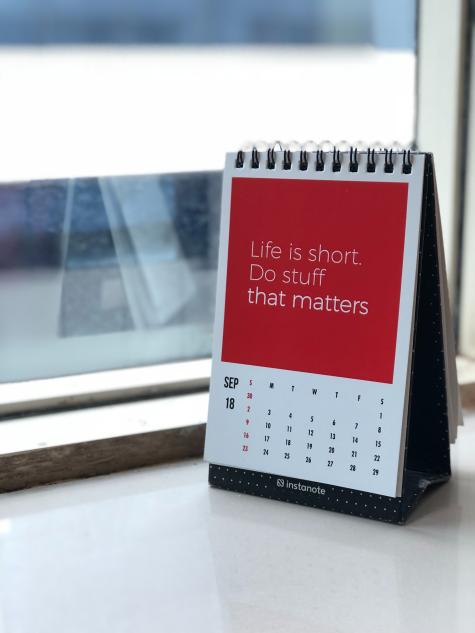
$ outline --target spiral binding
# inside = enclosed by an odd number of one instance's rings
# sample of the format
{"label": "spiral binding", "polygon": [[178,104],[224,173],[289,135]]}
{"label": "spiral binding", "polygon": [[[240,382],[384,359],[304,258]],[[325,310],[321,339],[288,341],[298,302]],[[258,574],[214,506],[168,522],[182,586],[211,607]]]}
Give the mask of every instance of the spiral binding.
{"label": "spiral binding", "polygon": [[[401,170],[403,174],[410,174],[412,170],[412,156],[410,148],[400,151],[387,148],[376,150],[370,147],[364,152],[350,145],[349,151],[343,151],[333,145],[333,150],[327,152],[322,149],[308,150],[303,147],[299,150],[283,149],[282,169],[290,170],[296,159],[298,163],[298,168],[301,172],[313,169],[317,171],[324,171],[327,159],[331,161],[331,171],[336,172],[342,171],[342,153],[349,154],[348,168],[350,172],[356,173],[361,169],[373,174],[376,170],[376,155],[384,156],[384,173],[390,174],[395,173],[395,155],[402,154],[402,163]],[[274,170],[277,165],[277,153],[274,147],[269,147],[266,152],[265,169]],[[253,147],[251,151],[250,168],[257,169],[261,166],[261,154],[265,153]],[[245,164],[246,152],[241,149],[236,153],[235,164],[236,169],[243,168]]]}

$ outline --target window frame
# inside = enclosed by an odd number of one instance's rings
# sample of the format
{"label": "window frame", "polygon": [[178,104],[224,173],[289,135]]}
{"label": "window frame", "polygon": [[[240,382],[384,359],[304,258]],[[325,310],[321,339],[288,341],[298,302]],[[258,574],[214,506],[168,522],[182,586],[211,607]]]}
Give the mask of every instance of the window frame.
{"label": "window frame", "polygon": [[460,235],[459,229],[462,215],[465,123],[463,117],[466,89],[466,59],[468,48],[468,34],[467,30],[468,0],[455,0],[448,2],[441,0],[419,0],[417,25],[416,124],[415,145],[423,151],[433,152],[435,159],[438,193],[444,241],[449,289],[452,306],[456,309],[458,302]]}
{"label": "window frame", "polygon": [[475,210],[475,72],[475,5],[471,2],[469,8],[468,25],[469,51],[467,63],[466,122],[466,156],[464,178],[465,184],[464,213],[461,225],[462,242],[461,247],[460,312],[459,349],[460,353],[472,361],[472,366],[475,359]]}

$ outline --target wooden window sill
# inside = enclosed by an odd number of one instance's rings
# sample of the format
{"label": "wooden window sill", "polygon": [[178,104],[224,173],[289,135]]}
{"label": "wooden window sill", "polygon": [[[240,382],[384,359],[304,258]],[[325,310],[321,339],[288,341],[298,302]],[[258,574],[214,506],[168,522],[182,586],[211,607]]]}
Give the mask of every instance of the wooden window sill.
{"label": "wooden window sill", "polygon": [[203,453],[205,426],[207,414],[208,392],[168,397],[55,413],[6,420],[0,423],[0,493],[72,479],[90,477],[199,456]]}

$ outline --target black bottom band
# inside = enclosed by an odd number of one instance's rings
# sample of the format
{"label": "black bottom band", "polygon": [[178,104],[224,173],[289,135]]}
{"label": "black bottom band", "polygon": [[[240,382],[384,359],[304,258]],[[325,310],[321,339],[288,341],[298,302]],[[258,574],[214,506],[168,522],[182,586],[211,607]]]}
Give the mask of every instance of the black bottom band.
{"label": "black bottom band", "polygon": [[210,464],[209,471],[209,483],[213,486],[227,490],[302,505],[393,523],[404,524],[429,484],[445,482],[449,477],[429,478],[425,475],[409,471],[405,472],[403,496],[395,498],[316,482],[242,469]]}

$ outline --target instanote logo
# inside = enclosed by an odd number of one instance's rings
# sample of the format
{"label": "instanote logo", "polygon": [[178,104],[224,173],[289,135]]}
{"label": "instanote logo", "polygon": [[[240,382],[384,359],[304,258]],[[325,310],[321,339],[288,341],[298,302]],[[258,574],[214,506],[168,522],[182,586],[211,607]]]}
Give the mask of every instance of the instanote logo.
{"label": "instanote logo", "polygon": [[314,494],[325,495],[327,490],[319,485],[311,485],[300,482],[294,482],[281,478],[277,478],[276,483],[277,487],[282,488],[304,492]]}

